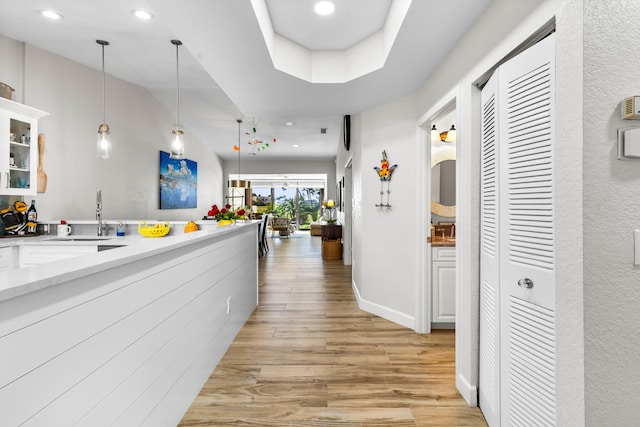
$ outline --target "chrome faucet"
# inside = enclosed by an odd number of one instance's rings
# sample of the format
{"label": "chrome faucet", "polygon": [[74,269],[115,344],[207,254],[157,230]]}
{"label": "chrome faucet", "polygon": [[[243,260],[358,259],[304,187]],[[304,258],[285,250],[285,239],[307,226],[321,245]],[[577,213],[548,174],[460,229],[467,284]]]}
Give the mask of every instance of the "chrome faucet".
{"label": "chrome faucet", "polygon": [[107,235],[108,231],[108,227],[103,224],[102,215],[102,205],[101,190],[97,190],[96,203],[96,218],[98,222],[97,229],[97,236]]}

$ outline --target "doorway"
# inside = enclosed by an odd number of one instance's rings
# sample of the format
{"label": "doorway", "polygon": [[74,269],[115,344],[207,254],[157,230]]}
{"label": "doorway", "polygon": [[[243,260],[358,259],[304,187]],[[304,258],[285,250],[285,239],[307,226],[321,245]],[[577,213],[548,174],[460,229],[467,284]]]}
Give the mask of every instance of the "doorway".
{"label": "doorway", "polygon": [[423,192],[426,196],[423,203],[425,240],[421,248],[423,255],[422,278],[416,293],[416,331],[420,333],[430,333],[432,329],[456,329],[457,287],[456,249],[457,228],[456,201],[458,197],[458,176],[460,172],[457,166],[457,126],[458,120],[456,93],[452,92],[420,120],[419,124],[423,131],[419,149],[423,150]]}

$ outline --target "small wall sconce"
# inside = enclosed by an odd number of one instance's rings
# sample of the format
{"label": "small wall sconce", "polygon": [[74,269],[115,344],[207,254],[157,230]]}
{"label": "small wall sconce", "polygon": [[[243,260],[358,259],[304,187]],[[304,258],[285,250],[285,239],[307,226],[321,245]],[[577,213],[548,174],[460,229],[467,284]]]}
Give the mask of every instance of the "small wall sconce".
{"label": "small wall sconce", "polygon": [[443,142],[449,143],[456,142],[456,132],[455,125],[452,125],[450,129],[441,133],[440,134],[440,140]]}
{"label": "small wall sconce", "polygon": [[437,129],[435,124],[433,124],[431,130],[431,143],[438,142],[441,140],[439,131]]}
{"label": "small wall sconce", "polygon": [[440,132],[439,133],[434,123],[431,129],[431,139],[432,143],[435,142],[439,142],[452,143],[456,142],[456,132],[455,125],[452,125],[448,131]]}

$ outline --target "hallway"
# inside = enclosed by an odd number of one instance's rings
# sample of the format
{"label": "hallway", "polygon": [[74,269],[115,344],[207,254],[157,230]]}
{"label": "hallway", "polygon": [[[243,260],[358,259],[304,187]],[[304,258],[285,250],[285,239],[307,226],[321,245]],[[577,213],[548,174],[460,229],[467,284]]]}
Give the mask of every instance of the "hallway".
{"label": "hallway", "polygon": [[430,335],[419,335],[410,330],[359,310],[351,286],[351,268],[340,261],[323,261],[321,257],[321,239],[298,231],[290,239],[269,238],[270,252],[259,261],[259,306],[242,329],[181,422],[180,426],[447,426],[464,427],[487,426],[479,408],[470,408],[455,390],[454,334],[450,331],[436,331]]}

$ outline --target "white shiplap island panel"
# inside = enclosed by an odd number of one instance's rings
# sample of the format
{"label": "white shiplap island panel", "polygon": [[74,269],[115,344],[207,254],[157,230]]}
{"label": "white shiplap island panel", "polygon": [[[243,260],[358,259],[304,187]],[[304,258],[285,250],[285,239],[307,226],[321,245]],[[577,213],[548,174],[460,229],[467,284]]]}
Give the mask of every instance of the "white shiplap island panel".
{"label": "white shiplap island panel", "polygon": [[16,271],[16,280],[24,280],[23,273],[38,278],[27,293],[30,284],[22,282],[20,290],[0,301],[0,426],[81,425],[127,425],[172,426],[177,424],[257,304],[257,228],[254,223],[207,232],[203,231],[180,236],[146,240],[126,247],[63,261],[54,266],[44,265]]}

